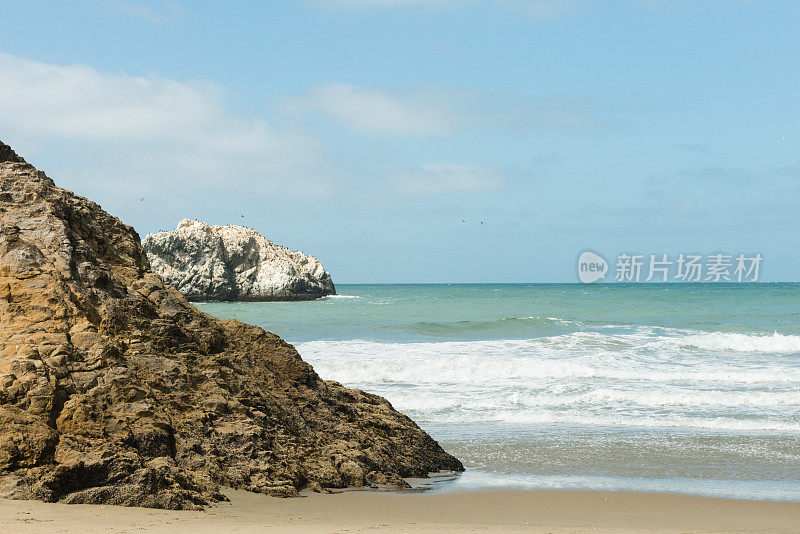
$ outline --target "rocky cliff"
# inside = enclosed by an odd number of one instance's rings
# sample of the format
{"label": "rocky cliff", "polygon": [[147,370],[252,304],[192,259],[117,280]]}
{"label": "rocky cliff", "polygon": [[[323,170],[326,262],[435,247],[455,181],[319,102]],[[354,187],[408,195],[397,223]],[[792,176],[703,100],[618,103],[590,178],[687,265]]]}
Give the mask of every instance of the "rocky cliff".
{"label": "rocky cliff", "polygon": [[235,225],[216,226],[185,218],[174,231],[147,235],[142,242],[154,272],[160,275],[167,284],[179,290],[190,300],[202,301],[207,300],[308,300],[336,293],[330,275],[315,257],[274,244],[255,230]]}
{"label": "rocky cliff", "polygon": [[321,379],[289,343],[259,328],[235,321],[218,320],[196,309],[152,272],[136,232],[91,202],[63,189],[0,142],[0,496],[70,503],[101,503],[182,509],[195,508],[224,498],[219,489],[221,485],[281,496],[292,496],[305,486],[317,488],[404,482],[399,477],[418,476],[437,470],[462,470],[462,466],[421,429],[382,398]]}

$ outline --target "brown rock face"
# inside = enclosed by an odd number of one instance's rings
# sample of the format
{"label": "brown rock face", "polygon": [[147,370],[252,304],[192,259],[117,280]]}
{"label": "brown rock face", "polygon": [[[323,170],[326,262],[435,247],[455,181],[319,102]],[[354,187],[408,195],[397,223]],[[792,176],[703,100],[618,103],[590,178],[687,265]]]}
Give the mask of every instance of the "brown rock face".
{"label": "brown rock face", "polygon": [[289,343],[255,326],[216,319],[199,311],[151,272],[136,232],[89,201],[62,189],[0,142],[0,496],[72,503],[101,503],[180,509],[195,508],[225,498],[218,490],[221,485],[279,496],[293,496],[305,485],[318,489],[392,481],[402,485],[400,477],[423,476],[432,471],[464,469],[459,461],[442,450],[434,440],[382,398],[321,379]]}
{"label": "brown rock face", "polygon": [[12,162],[25,163],[24,159],[18,156],[11,148],[0,141],[0,163],[7,162]]}

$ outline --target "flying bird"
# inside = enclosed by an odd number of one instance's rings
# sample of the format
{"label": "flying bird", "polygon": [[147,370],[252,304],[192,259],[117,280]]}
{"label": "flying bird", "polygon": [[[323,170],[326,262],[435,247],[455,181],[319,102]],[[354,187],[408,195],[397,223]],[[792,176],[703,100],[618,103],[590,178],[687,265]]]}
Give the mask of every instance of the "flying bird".
{"label": "flying bird", "polygon": [[145,197],[141,197],[140,200],[140,202],[143,202],[144,198]]}
{"label": "flying bird", "polygon": [[787,136],[783,136],[782,139],[785,141],[789,141],[789,138]]}

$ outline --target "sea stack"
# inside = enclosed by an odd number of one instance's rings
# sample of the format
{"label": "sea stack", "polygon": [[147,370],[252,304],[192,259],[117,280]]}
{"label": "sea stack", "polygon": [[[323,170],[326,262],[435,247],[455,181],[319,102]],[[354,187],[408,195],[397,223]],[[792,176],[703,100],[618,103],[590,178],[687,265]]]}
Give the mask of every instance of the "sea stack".
{"label": "sea stack", "polygon": [[173,231],[146,235],[142,242],[153,271],[161,276],[166,283],[182,292],[190,301],[249,301],[308,300],[335,294],[335,288],[330,275],[316,258],[299,251],[293,251],[272,242],[255,230],[237,225],[218,226],[184,218]]}
{"label": "sea stack", "polygon": [[0,476],[0,497],[71,503],[96,503],[192,510],[225,498],[219,488],[225,486],[280,496],[295,496],[304,486],[318,489],[386,483],[403,485],[403,478],[441,470],[463,470],[462,465],[406,416],[394,410],[386,399],[321,379],[290,344],[258,327],[204,315],[152,271],[136,232],[92,202],[58,186],[0,142]]}

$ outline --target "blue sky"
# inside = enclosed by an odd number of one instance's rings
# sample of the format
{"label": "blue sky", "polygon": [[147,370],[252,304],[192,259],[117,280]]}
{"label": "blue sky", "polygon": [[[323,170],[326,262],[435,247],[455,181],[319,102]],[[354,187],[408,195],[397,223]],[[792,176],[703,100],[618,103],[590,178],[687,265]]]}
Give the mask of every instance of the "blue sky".
{"label": "blue sky", "polygon": [[336,0],[236,3],[87,0],[58,2],[0,2],[0,137],[62,185],[94,200],[144,234],[173,227],[184,217],[252,226],[281,244],[317,255],[338,282],[575,282],[575,260],[582,249],[596,250],[611,260],[619,253],[762,253],[762,280],[798,280],[800,211],[800,3],[777,1],[698,0],[694,1]]}

